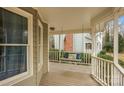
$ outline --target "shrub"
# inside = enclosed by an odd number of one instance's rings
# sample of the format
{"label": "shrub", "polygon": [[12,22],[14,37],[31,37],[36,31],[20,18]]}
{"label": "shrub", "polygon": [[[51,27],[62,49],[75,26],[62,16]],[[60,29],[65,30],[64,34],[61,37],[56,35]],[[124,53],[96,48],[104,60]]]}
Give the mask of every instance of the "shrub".
{"label": "shrub", "polygon": [[124,69],[124,61],[120,60],[119,61],[119,65],[121,65]]}
{"label": "shrub", "polygon": [[102,52],[101,50],[99,54],[101,55],[105,55],[106,53],[105,49],[104,51],[103,49]]}
{"label": "shrub", "polygon": [[113,59],[113,57],[109,55],[98,54],[98,57],[105,59],[112,61]]}

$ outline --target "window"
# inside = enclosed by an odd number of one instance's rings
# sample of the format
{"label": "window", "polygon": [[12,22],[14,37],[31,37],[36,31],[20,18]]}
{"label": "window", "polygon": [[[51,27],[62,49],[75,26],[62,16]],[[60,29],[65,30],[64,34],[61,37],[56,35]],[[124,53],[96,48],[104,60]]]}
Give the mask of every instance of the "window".
{"label": "window", "polygon": [[[1,13],[0,14],[0,81],[11,77],[24,72],[27,72],[28,68],[28,62],[26,61],[30,60],[31,61],[33,59],[29,59],[28,56],[28,50],[30,50],[29,46],[28,32],[29,28],[28,24],[29,22],[28,18],[23,16],[17,13],[20,11],[17,12],[16,9],[21,11],[21,10],[16,8],[6,9],[0,8]],[[14,12],[15,10],[16,12],[16,13]],[[31,57],[33,56],[31,55],[30,55]]]}

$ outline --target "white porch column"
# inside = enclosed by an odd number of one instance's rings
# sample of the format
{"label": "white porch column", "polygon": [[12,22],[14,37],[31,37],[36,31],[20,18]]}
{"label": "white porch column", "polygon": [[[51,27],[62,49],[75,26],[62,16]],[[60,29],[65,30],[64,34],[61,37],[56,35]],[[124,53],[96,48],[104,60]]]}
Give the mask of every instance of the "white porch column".
{"label": "white porch column", "polygon": [[117,14],[115,14],[114,19],[114,63],[117,64],[118,64],[118,19]]}
{"label": "white porch column", "polygon": [[96,50],[95,45],[96,41],[94,40],[96,40],[95,37],[95,26],[93,26],[92,29],[92,55],[95,56],[96,55],[95,50]]}
{"label": "white porch column", "polygon": [[[92,56],[95,56],[96,55],[95,50],[95,26],[93,26],[91,27],[92,31]],[[96,60],[92,59],[91,60],[91,74],[94,75],[94,65],[95,67],[94,61]]]}
{"label": "white porch column", "polygon": [[[115,13],[114,18],[114,64],[117,65],[118,63],[118,29],[119,31],[118,26],[118,13]],[[110,76],[112,76],[112,81],[113,79],[112,83],[113,85],[117,85],[118,83],[118,73],[116,69],[116,68],[113,67],[112,72],[114,73]]]}

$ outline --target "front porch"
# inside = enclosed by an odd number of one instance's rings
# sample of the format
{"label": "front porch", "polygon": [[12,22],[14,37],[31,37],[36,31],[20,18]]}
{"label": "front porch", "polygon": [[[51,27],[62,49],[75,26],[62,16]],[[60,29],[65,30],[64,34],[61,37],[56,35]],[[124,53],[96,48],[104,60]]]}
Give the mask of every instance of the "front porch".
{"label": "front porch", "polygon": [[69,64],[59,63],[49,62],[50,66],[49,70],[51,71],[49,72],[43,76],[43,78],[41,80],[40,85],[42,86],[46,85],[44,86],[97,86],[99,85],[95,80],[90,77],[91,70],[91,66],[85,65],[81,66],[83,65],[77,65]]}
{"label": "front porch", "polygon": [[[57,85],[94,85],[117,86],[124,86],[124,25],[124,8],[111,8],[106,8],[44,8],[33,8],[35,9],[29,8],[0,8],[2,14],[0,16],[1,25],[0,26],[0,85],[40,85]],[[48,16],[48,23],[43,21],[41,15],[46,13]],[[94,80],[90,77],[93,76]],[[77,13],[79,15],[73,15]],[[56,63],[50,63],[52,62],[58,62]],[[65,16],[61,15],[65,14]],[[8,16],[11,15],[11,17]]]}

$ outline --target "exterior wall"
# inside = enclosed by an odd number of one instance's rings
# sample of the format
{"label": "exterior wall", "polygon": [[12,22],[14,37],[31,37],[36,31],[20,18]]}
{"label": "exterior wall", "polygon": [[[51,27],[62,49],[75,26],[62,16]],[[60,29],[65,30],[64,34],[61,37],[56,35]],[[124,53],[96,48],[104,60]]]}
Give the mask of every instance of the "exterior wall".
{"label": "exterior wall", "polygon": [[[70,35],[68,34],[64,35],[66,34],[60,35],[60,50],[70,51],[79,52],[86,52],[86,43],[92,43],[92,40],[86,38],[86,37],[91,38],[91,35],[90,37],[88,33],[80,33],[76,34],[72,34]],[[53,38],[54,36],[54,41],[55,49],[59,49],[59,35],[54,35]]]}
{"label": "exterior wall", "polygon": [[55,49],[59,49],[59,48],[61,49],[59,50],[64,50],[64,42],[65,34],[61,34],[60,37],[60,47],[59,46],[59,35],[54,35],[53,38],[54,36],[54,41]]}
{"label": "exterior wall", "polygon": [[87,39],[87,37],[90,38],[92,38],[88,35],[90,34],[84,33],[80,33],[78,34],[74,34],[73,37],[73,42],[74,40],[73,45],[73,51],[76,52],[87,52],[86,47],[86,43],[91,43],[93,42],[89,39]]}
{"label": "exterior wall", "polygon": [[[39,83],[42,77],[43,73],[49,72],[48,71],[48,25],[45,23],[43,23],[38,14],[37,11],[32,8],[19,8],[30,13],[33,15],[33,57],[34,55],[33,60],[33,76],[30,77],[20,82],[19,82],[16,84],[14,85],[18,85],[22,86],[22,85],[26,86],[26,85],[30,86],[35,85],[39,85]],[[38,68],[37,64],[38,66],[37,61],[37,45],[36,47],[37,43],[37,39],[36,36],[37,38],[36,32],[38,29],[38,20],[39,18],[43,26],[43,51],[44,49],[43,54],[43,66],[39,71],[38,73],[37,66]]]}
{"label": "exterior wall", "polygon": [[84,42],[85,44],[84,37],[82,36],[85,36],[81,33],[77,34],[73,34],[73,51],[76,52],[80,52],[84,51]]}
{"label": "exterior wall", "polygon": [[73,51],[73,34],[68,34],[65,36],[64,45],[64,50],[67,51]]}

